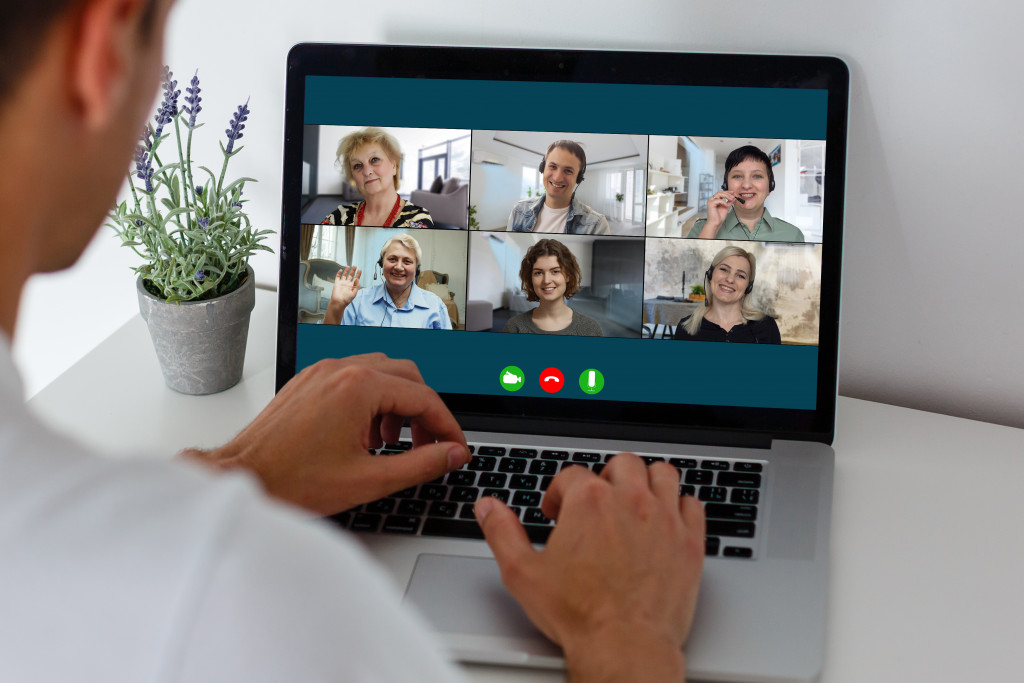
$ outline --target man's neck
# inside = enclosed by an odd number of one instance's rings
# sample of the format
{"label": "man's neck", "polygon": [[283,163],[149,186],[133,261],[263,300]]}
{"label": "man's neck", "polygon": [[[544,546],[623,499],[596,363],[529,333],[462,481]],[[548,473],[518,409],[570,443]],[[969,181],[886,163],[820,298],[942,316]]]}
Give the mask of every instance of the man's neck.
{"label": "man's neck", "polygon": [[545,206],[552,209],[564,209],[571,205],[572,195],[570,195],[565,199],[560,201],[553,198],[549,194],[545,196]]}

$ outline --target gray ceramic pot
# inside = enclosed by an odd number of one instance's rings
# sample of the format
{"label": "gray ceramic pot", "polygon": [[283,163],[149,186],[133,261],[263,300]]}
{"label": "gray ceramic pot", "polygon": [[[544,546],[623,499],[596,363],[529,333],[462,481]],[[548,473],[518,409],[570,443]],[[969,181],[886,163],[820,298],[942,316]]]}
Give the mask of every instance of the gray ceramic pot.
{"label": "gray ceramic pot", "polygon": [[195,302],[169,303],[150,294],[143,285],[141,276],[136,283],[141,315],[147,323],[166,383],[171,388],[179,392],[192,395],[210,394],[226,390],[239,382],[242,375],[250,317],[255,304],[255,286],[252,268],[248,268],[248,277],[240,288],[224,296],[212,300]]}

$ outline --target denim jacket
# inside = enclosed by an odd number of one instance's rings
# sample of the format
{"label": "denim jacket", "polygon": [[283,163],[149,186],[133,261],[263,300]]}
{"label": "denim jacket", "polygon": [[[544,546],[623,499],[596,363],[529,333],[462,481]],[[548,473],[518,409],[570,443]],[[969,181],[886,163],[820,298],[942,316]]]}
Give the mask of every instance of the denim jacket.
{"label": "denim jacket", "polygon": [[[576,199],[573,195],[566,221],[566,234],[586,234],[607,235],[611,232],[607,219],[602,215]],[[544,195],[535,199],[527,199],[517,202],[512,209],[508,222],[508,230],[518,232],[533,232],[540,212],[545,200]]]}

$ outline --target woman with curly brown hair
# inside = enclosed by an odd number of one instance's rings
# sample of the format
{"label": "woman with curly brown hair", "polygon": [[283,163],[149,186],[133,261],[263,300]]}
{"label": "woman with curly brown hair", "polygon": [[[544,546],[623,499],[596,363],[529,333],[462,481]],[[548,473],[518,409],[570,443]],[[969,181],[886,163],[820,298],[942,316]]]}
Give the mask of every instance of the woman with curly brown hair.
{"label": "woman with curly brown hair", "polygon": [[528,301],[539,302],[538,307],[511,318],[504,327],[503,332],[584,336],[604,336],[598,321],[568,307],[566,300],[578,293],[581,277],[580,268],[574,255],[565,245],[555,239],[542,239],[528,250],[521,263],[520,274],[522,289],[526,292]]}

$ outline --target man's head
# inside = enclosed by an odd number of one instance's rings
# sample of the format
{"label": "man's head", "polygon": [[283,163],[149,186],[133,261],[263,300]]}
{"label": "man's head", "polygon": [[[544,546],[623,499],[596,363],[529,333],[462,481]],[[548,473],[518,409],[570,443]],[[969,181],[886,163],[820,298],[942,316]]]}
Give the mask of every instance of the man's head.
{"label": "man's head", "polygon": [[550,144],[538,169],[542,174],[548,205],[554,207],[568,206],[577,185],[583,181],[586,167],[586,155],[580,143],[569,140],[558,140]]}
{"label": "man's head", "polygon": [[[150,111],[162,71],[163,30],[172,0],[43,0],[39,2],[4,2],[0,52],[0,133],[7,156],[8,172],[0,179],[8,193],[1,193],[3,220],[8,221],[2,235],[4,249],[18,262],[19,276],[60,269],[73,265],[102,223],[123,182],[145,118]],[[37,209],[55,196],[63,210],[44,212]],[[20,206],[37,208],[18,212],[17,196],[23,197]],[[15,235],[11,222],[16,222],[23,235]]]}
{"label": "man's head", "polygon": [[[20,79],[37,56],[46,35],[63,13],[82,4],[82,0],[1,0],[0,5],[0,16],[4,17],[0,25],[0,107],[2,107],[8,96],[17,86]],[[143,32],[151,33],[156,9],[158,2],[154,0],[145,0],[145,7],[141,22]]]}

